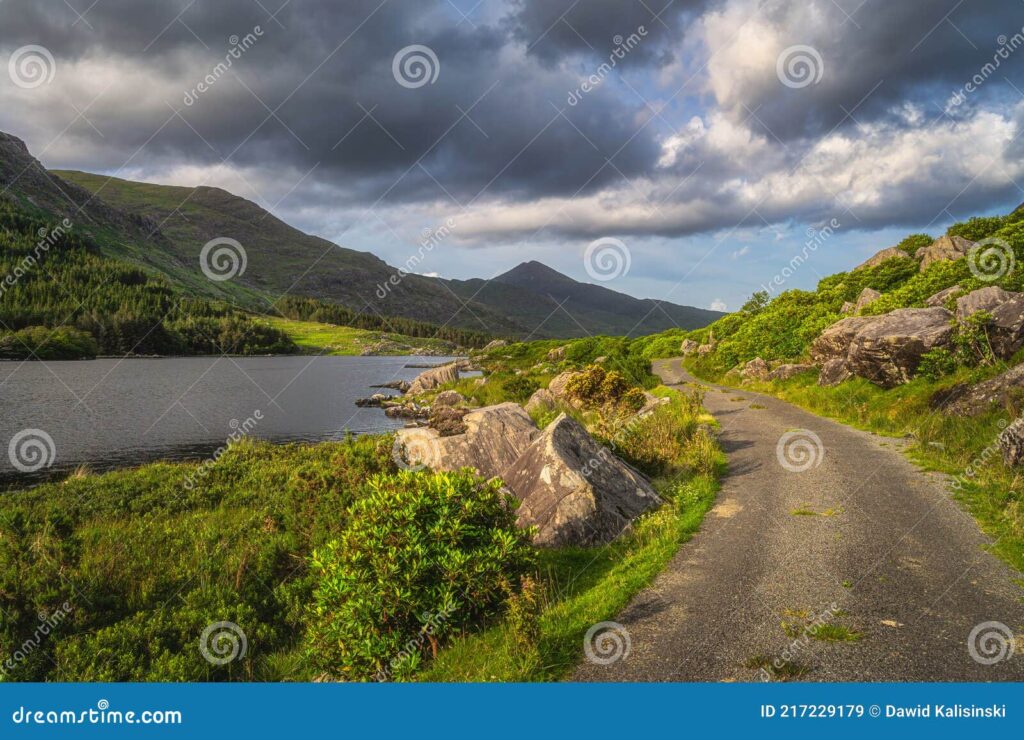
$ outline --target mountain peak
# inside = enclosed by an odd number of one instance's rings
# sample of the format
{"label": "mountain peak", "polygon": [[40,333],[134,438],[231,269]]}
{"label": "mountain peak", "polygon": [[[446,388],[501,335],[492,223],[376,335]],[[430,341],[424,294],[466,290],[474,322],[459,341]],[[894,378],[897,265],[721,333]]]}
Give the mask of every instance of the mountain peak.
{"label": "mountain peak", "polygon": [[495,280],[509,284],[519,284],[527,281],[534,282],[540,280],[547,282],[553,280],[575,282],[571,278],[540,262],[533,260],[521,263],[510,270],[498,276]]}

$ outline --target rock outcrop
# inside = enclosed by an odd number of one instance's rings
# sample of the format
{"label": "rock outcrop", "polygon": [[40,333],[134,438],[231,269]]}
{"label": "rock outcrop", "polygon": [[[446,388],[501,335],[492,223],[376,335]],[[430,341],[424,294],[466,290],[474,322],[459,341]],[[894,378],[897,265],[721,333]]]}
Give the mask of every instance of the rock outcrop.
{"label": "rock outcrop", "polygon": [[527,412],[547,410],[556,407],[558,402],[555,396],[547,389],[539,389],[534,392],[526,403],[525,408]]}
{"label": "rock outcrop", "polygon": [[447,390],[438,394],[433,402],[435,406],[455,406],[466,403],[466,398],[460,393],[454,390]]}
{"label": "rock outcrop", "polygon": [[1020,418],[1011,423],[999,436],[998,442],[1002,455],[1004,464],[1010,467],[1015,467],[1024,463],[1024,423]]}
{"label": "rock outcrop", "polygon": [[965,257],[975,243],[960,236],[942,236],[929,246],[919,249],[915,256],[920,262],[920,272],[925,271],[930,265],[940,261],[954,261]]}
{"label": "rock outcrop", "polygon": [[873,267],[892,259],[908,260],[912,258],[904,251],[897,247],[889,247],[878,252],[867,260],[853,269],[856,270]]}
{"label": "rock outcrop", "polygon": [[425,466],[437,470],[457,470],[464,467],[474,468],[484,477],[502,476],[527,448],[539,432],[527,413],[519,404],[509,402],[472,411],[462,418],[466,433],[443,437],[438,430],[431,428],[402,429],[396,432],[396,452],[403,463],[413,467]]}
{"label": "rock outcrop", "polygon": [[850,343],[847,359],[852,372],[884,387],[892,387],[909,381],[919,365],[922,355],[938,347],[948,346],[952,338],[953,328],[951,324],[952,314],[944,308],[898,309],[897,311],[871,318],[855,335]]}
{"label": "rock outcrop", "polygon": [[459,372],[456,363],[452,362],[435,368],[429,369],[418,375],[412,382],[407,391],[407,395],[415,395],[438,387],[448,383],[457,381],[459,378]]}
{"label": "rock outcrop", "polygon": [[800,374],[814,369],[814,366],[807,364],[782,364],[770,372],[768,376],[768,380],[779,381],[787,380]]}
{"label": "rock outcrop", "polygon": [[698,346],[697,351],[698,356],[703,356],[712,353],[714,350],[714,345],[708,344],[703,344]]}
{"label": "rock outcrop", "polygon": [[995,404],[1006,405],[1009,401],[1024,399],[1024,364],[1020,364],[995,377],[972,386],[962,386],[946,393],[941,401],[936,403],[946,414],[968,416],[975,416],[991,410]]}
{"label": "rock outcrop", "polygon": [[660,505],[661,500],[645,478],[595,441],[578,422],[562,414],[543,431],[503,476],[506,485],[521,502],[517,517],[520,525],[537,527],[535,543],[542,546],[591,545],[609,542],[623,532],[635,517]]}
{"label": "rock outcrop", "polygon": [[818,386],[829,387],[838,385],[853,376],[853,375],[845,358],[834,358],[824,362],[820,371],[818,381]]}
{"label": "rock outcrop", "polygon": [[550,350],[546,355],[546,359],[551,362],[555,362],[563,360],[565,357],[567,349],[567,344]]}
{"label": "rock outcrop", "polygon": [[991,346],[996,356],[1003,359],[1008,359],[1024,345],[1024,294],[1012,293],[1012,297],[991,311],[992,317],[987,329]]}
{"label": "rock outcrop", "polygon": [[685,356],[695,353],[699,347],[698,343],[690,339],[686,339],[681,343],[680,350],[681,354]]}
{"label": "rock outcrop", "polygon": [[849,301],[845,301],[842,305],[840,309],[840,313],[845,315],[853,312],[855,308],[855,304]]}
{"label": "rock outcrop", "polygon": [[811,357],[818,363],[823,363],[836,358],[845,358],[852,342],[857,333],[878,318],[873,316],[867,317],[850,317],[839,321],[827,328],[812,344],[810,348]]}
{"label": "rock outcrop", "polygon": [[990,313],[999,306],[1014,297],[1021,294],[1011,293],[997,286],[989,286],[974,291],[957,299],[956,306],[956,318],[961,321],[981,311],[986,311]]}
{"label": "rock outcrop", "polygon": [[756,357],[746,363],[740,373],[741,377],[746,380],[767,380],[770,372],[769,364],[760,357]]}
{"label": "rock outcrop", "polygon": [[880,292],[865,286],[854,305],[854,312],[858,312],[872,302],[882,296]]}
{"label": "rock outcrop", "polygon": [[554,398],[560,400],[567,400],[566,393],[566,387],[570,379],[577,374],[573,371],[566,371],[556,376],[550,381],[547,389]]}
{"label": "rock outcrop", "polygon": [[962,290],[961,286],[958,284],[938,292],[926,299],[925,304],[930,307],[943,307],[948,299],[960,292]]}

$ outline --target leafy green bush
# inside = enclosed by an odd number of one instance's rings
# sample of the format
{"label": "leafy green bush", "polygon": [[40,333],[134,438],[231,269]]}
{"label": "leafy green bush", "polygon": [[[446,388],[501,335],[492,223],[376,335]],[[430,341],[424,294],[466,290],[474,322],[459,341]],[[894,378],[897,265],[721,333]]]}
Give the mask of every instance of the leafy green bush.
{"label": "leafy green bush", "polygon": [[54,329],[41,326],[31,326],[0,337],[0,358],[9,359],[30,359],[53,360],[88,359],[94,358],[100,351],[96,342],[90,334],[70,327],[61,327]]}
{"label": "leafy green bush", "polygon": [[530,533],[516,528],[513,498],[503,492],[500,480],[486,482],[468,473],[415,473],[404,471],[394,475],[379,475],[369,481],[365,495],[353,505],[348,526],[340,538],[315,551],[310,560],[316,579],[307,650],[312,663],[327,674],[351,680],[405,678],[418,667],[427,649],[433,653],[448,635],[495,617],[533,561]]}
{"label": "leafy green bush", "polygon": [[540,384],[537,380],[525,375],[515,375],[503,381],[502,384],[505,392],[509,400],[521,403],[526,401],[534,392],[540,388]]}
{"label": "leafy green bush", "polygon": [[1000,230],[1006,223],[1006,217],[972,217],[966,221],[957,223],[949,227],[946,235],[953,236],[959,236],[976,242],[988,238]]}
{"label": "leafy green bush", "polygon": [[912,234],[902,240],[896,247],[906,252],[911,256],[915,256],[918,249],[929,246],[934,241],[931,236],[924,234]]}

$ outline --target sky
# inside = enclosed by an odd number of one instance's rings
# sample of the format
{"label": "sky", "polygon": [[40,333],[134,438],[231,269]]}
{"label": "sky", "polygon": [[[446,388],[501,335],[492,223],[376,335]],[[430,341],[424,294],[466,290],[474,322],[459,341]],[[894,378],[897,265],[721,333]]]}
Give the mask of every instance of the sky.
{"label": "sky", "polygon": [[424,233],[445,233],[416,271],[450,278],[493,277],[526,260],[537,259],[577,279],[635,295],[733,311],[755,290],[807,289],[916,231],[937,235],[967,216],[1007,212],[1024,200],[1024,8],[1021,0],[805,0],[798,2],[739,0],[34,0],[0,0],[0,130],[22,137],[43,164],[165,184],[218,186],[249,199],[302,230],[401,265],[418,252]]}

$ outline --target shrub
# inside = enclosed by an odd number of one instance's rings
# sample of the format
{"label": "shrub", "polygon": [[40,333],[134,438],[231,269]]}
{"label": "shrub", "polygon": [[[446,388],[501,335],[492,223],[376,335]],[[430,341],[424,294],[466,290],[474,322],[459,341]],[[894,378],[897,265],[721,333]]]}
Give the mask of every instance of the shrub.
{"label": "shrub", "polygon": [[534,392],[540,388],[540,384],[534,379],[524,375],[513,376],[502,382],[503,389],[507,395],[509,400],[521,403],[526,401]]}
{"label": "shrub", "polygon": [[896,247],[906,252],[911,256],[915,255],[918,249],[929,246],[933,241],[932,237],[926,234],[912,234],[903,239]]}
{"label": "shrub", "polygon": [[513,499],[503,491],[500,481],[485,482],[467,472],[453,473],[403,473],[376,476],[368,482],[367,493],[351,508],[349,524],[342,537],[313,552],[311,565],[316,581],[308,635],[308,654],[318,670],[350,680],[403,679],[418,667],[427,649],[433,653],[449,634],[480,624],[497,613],[534,560],[528,532],[516,528]]}
{"label": "shrub", "polygon": [[952,352],[945,348],[940,347],[932,350],[922,356],[920,364],[917,369],[918,374],[930,380],[936,380],[955,371],[956,367],[956,360]]}
{"label": "shrub", "polygon": [[991,236],[1001,229],[1006,222],[1006,217],[972,217],[966,221],[953,224],[947,231],[948,236],[959,236],[976,242]]}

